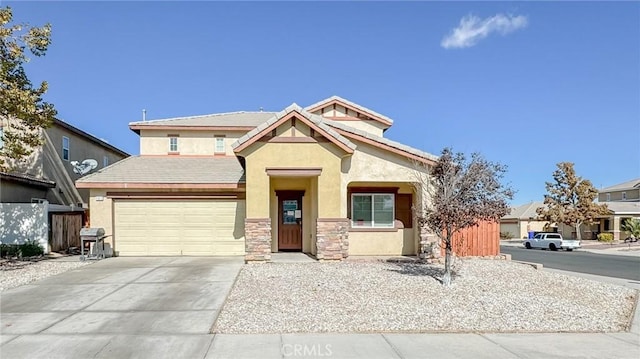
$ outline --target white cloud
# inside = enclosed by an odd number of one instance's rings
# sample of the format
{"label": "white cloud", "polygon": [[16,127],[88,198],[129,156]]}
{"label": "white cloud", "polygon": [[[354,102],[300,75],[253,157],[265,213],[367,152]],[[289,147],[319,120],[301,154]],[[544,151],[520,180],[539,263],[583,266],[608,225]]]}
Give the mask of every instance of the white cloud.
{"label": "white cloud", "polygon": [[482,19],[474,15],[468,15],[462,18],[458,27],[454,28],[449,35],[445,36],[441,42],[441,46],[446,49],[455,48],[464,48],[474,46],[482,39],[495,32],[505,35],[516,30],[526,27],[528,23],[527,17],[520,15],[516,16],[512,15],[498,14],[490,18]]}

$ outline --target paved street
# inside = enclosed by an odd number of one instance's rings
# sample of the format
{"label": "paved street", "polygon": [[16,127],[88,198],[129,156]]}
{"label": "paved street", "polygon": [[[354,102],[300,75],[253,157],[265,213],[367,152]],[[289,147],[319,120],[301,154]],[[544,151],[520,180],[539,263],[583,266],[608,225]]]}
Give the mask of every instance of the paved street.
{"label": "paved street", "polygon": [[592,253],[580,250],[570,252],[562,251],[554,251],[535,249],[525,249],[521,247],[507,246],[501,245],[501,253],[510,254],[513,260],[541,263],[545,267],[564,270],[598,275],[640,281],[640,257]]}

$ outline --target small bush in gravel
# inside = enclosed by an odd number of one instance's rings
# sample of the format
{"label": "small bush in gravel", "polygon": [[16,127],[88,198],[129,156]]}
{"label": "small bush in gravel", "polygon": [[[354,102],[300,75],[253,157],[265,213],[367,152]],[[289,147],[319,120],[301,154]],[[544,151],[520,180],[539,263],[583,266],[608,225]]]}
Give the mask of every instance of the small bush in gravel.
{"label": "small bush in gravel", "polygon": [[29,240],[22,244],[2,244],[0,247],[0,257],[5,258],[13,258],[32,257],[41,256],[44,254],[44,250],[37,241],[33,240]]}
{"label": "small bush in gravel", "polygon": [[612,242],[614,238],[612,233],[601,233],[597,235],[597,237],[598,241],[603,242]]}

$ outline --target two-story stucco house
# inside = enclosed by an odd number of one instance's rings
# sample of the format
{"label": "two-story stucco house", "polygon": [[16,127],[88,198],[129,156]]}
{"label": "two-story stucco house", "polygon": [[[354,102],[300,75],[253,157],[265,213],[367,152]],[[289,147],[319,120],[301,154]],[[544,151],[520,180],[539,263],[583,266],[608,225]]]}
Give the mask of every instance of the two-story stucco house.
{"label": "two-story stucco house", "polygon": [[437,157],[386,138],[383,133],[394,123],[390,118],[347,100],[335,96],[304,108],[294,104],[279,112],[236,112],[130,123],[130,129],[140,135],[140,156],[134,156],[76,181],[78,188],[89,189],[92,226],[103,227],[112,237],[114,250],[120,255],[245,255],[247,260],[269,260],[272,252],[299,251],[311,254],[320,259],[341,259],[349,255],[386,255],[417,254],[420,232],[413,220],[412,209],[422,203],[420,192],[415,190],[415,161],[432,164]]}
{"label": "two-story stucco house", "polygon": [[611,186],[599,189],[598,202],[606,204],[609,210],[610,214],[601,218],[597,226],[598,232],[609,232],[614,234],[614,240],[624,239],[630,235],[622,230],[622,225],[627,219],[634,218],[640,219],[640,177],[632,180]]}
{"label": "two-story stucco house", "polygon": [[[98,168],[105,167],[129,156],[127,153],[88,133],[59,119],[55,119],[51,126],[42,132],[45,144],[35,149],[30,157],[23,163],[17,165],[14,171],[10,173],[0,172],[0,203],[29,203],[36,200],[47,200],[50,204],[82,208],[88,208],[89,191],[85,189],[77,189],[74,182],[82,176],[74,172],[73,161],[83,161],[87,159],[95,159],[98,163]],[[5,127],[10,125],[10,121],[3,119],[0,123],[0,138]]]}

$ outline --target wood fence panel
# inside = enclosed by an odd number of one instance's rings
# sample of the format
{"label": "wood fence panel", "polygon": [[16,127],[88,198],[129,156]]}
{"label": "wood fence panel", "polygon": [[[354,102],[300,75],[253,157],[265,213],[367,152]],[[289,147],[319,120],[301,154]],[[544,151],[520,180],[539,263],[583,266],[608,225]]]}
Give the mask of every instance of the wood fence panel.
{"label": "wood fence panel", "polygon": [[[499,239],[499,223],[495,222],[483,222],[475,226],[464,229],[454,235],[452,245],[454,254],[461,257],[474,256],[496,256],[500,254]],[[443,256],[445,253],[444,249],[441,250]]]}
{"label": "wood fence panel", "polygon": [[51,251],[65,251],[71,247],[80,247],[80,238],[79,233],[82,226],[82,214],[51,214],[51,221],[52,232],[51,237]]}

